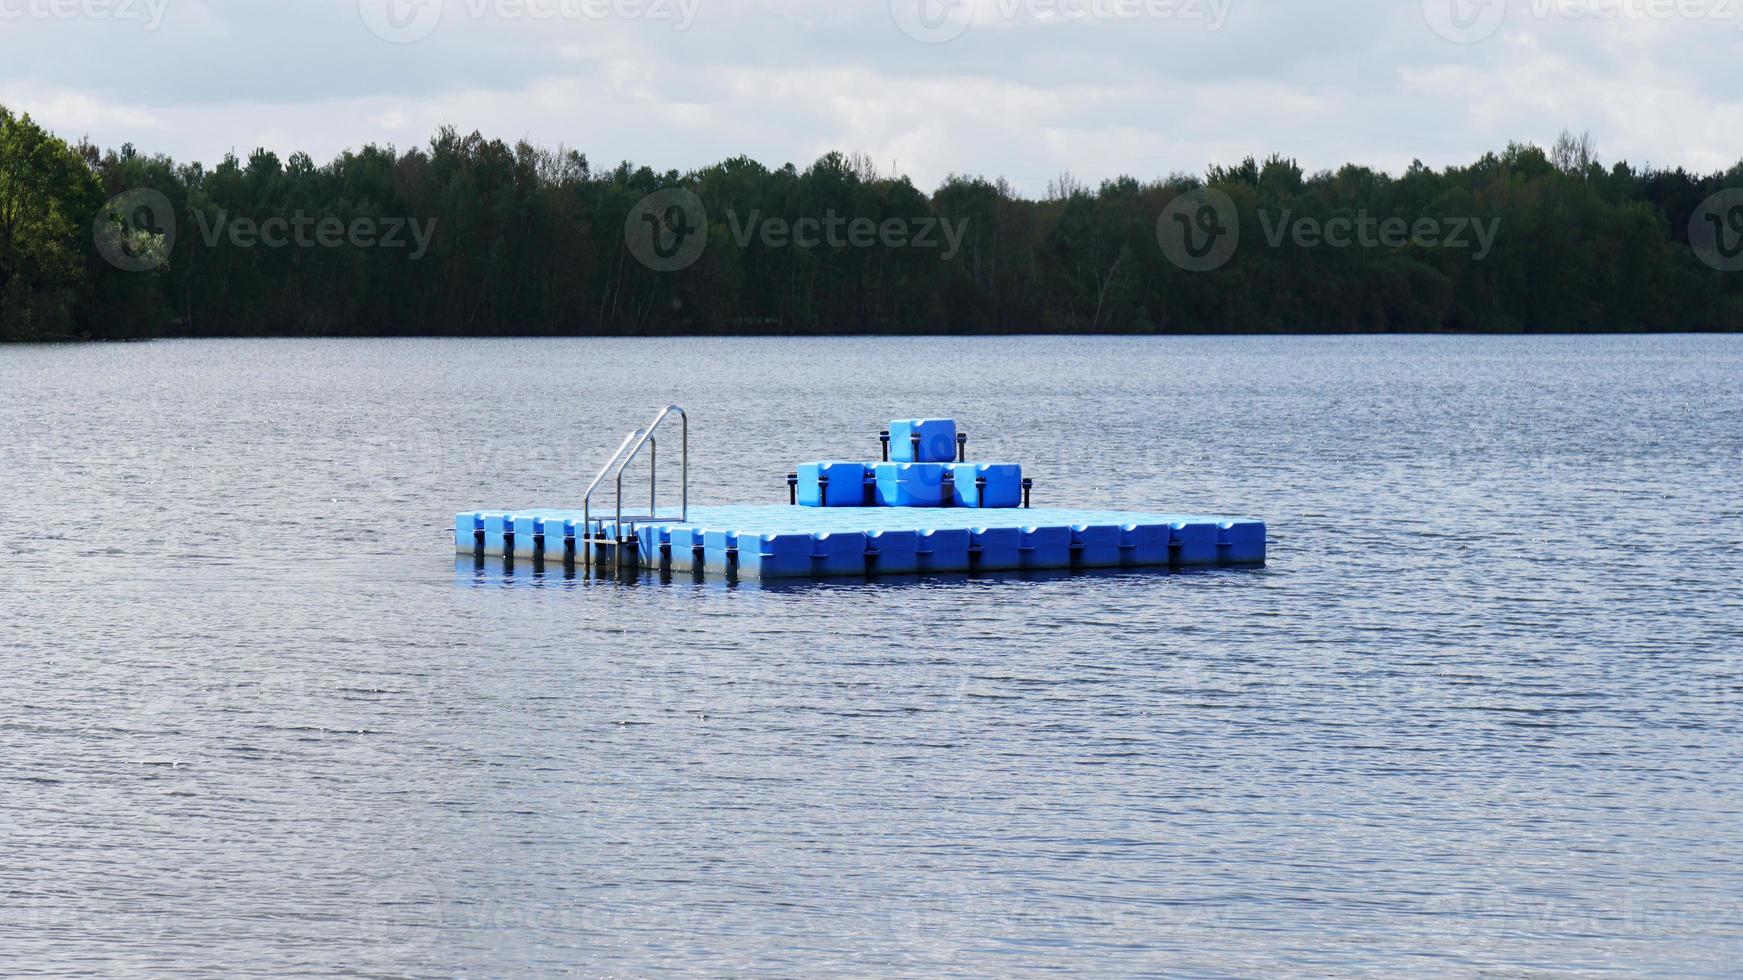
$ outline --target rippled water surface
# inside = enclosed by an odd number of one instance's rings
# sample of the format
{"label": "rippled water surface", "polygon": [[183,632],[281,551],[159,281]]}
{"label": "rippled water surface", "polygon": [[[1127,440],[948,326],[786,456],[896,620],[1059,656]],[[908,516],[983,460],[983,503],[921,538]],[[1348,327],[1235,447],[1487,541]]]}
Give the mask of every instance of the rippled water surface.
{"label": "rippled water surface", "polygon": [[[1743,337],[189,342],[0,349],[0,972],[170,975],[356,971],[375,974],[1131,974],[1734,973],[1743,954]],[[756,586],[596,581],[455,561],[448,529],[458,509],[568,503],[622,434],[669,400],[691,409],[695,500],[777,503],[793,462],[874,452],[880,422],[914,414],[955,414],[977,455],[1027,463],[1041,503],[1247,514],[1270,522],[1272,563],[1263,571]]]}

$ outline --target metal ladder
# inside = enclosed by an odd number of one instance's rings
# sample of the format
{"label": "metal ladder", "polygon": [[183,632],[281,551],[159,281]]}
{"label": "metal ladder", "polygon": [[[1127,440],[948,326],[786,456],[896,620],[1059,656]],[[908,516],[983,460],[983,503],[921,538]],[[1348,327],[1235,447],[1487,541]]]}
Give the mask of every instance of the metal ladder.
{"label": "metal ladder", "polygon": [[[633,522],[649,523],[673,519],[660,517],[658,511],[657,461],[658,450],[655,431],[674,414],[680,418],[681,426],[681,509],[676,521],[687,522],[688,506],[688,424],[686,411],[678,405],[668,405],[660,411],[648,425],[630,432],[589,485],[583,497],[583,534],[586,539],[584,562],[591,567],[595,546],[609,544],[613,546],[614,562],[621,569],[624,547],[634,547]],[[646,515],[623,514],[623,478],[625,470],[639,455],[644,446],[650,450],[649,507]],[[609,475],[615,480],[614,528],[616,541],[605,537],[603,520],[596,532],[591,518],[590,499]],[[625,534],[625,522],[631,522],[631,533]]]}

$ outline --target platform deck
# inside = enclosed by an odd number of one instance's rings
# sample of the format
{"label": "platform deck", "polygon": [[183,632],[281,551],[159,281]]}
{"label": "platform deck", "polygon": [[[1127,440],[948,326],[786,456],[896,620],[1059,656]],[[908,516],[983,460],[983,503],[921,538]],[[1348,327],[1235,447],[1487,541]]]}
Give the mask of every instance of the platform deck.
{"label": "platform deck", "polygon": [[1266,524],[1246,518],[1148,513],[1098,509],[842,508],[748,505],[692,506],[687,516],[624,522],[621,535],[609,515],[593,514],[593,528],[586,527],[580,511],[542,508],[460,513],[454,522],[457,553],[522,557],[768,578],[830,577],[1084,568],[1250,566],[1266,562]]}

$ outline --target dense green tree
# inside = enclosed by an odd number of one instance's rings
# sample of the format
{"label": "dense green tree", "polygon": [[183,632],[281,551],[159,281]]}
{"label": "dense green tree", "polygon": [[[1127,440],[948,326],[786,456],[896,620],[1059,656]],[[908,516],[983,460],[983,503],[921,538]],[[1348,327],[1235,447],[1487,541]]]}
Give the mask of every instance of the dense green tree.
{"label": "dense green tree", "polygon": [[91,226],[103,199],[97,179],[84,159],[73,149],[34,123],[28,115],[17,116],[0,106],[0,340],[50,338],[74,335],[90,299]]}
{"label": "dense green tree", "polygon": [[[209,169],[135,151],[72,147],[0,108],[0,339],[206,335],[427,335],[735,333],[1743,330],[1743,276],[1708,267],[1688,245],[1690,219],[1718,191],[1743,187],[1743,165],[1713,175],[1602,164],[1589,138],[1564,135],[1547,151],[1524,143],[1439,172],[1416,161],[1397,176],[1356,165],[1311,174],[1278,155],[1147,182],[1122,176],[1092,188],[1065,172],[1040,200],[1023,199],[1002,179],[952,175],[930,196],[861,155],[827,154],[802,169],[735,158],[686,174],[625,163],[599,171],[578,151],[507,143],[445,127],[424,147],[367,146],[320,164],[304,154],[228,156]],[[1209,273],[1178,269],[1158,244],[1158,222],[1178,196],[1202,187],[1228,195],[1238,215],[1240,246],[1231,261]],[[624,228],[646,196],[675,187],[693,191],[705,210],[705,248],[681,271],[654,271],[637,260]],[[1461,223],[1463,244],[1372,239],[1382,221],[1410,227],[1425,219],[1443,230]],[[159,229],[113,213],[140,192],[155,192],[172,227]],[[109,262],[92,231],[114,230],[131,261]],[[1363,241],[1328,244],[1326,229],[1367,229]],[[1476,248],[1472,228],[1494,233]]]}

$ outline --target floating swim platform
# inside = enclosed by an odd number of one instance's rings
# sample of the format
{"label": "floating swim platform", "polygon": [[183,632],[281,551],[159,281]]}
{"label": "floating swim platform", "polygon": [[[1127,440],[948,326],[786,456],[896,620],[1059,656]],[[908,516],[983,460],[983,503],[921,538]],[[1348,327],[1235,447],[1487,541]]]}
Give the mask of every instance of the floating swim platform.
{"label": "floating swim platform", "polygon": [[[1016,464],[967,463],[966,442],[949,419],[896,422],[884,434],[884,462],[804,464],[787,477],[789,505],[689,505],[687,417],[673,405],[646,427],[630,434],[583,496],[582,507],[468,511],[455,515],[455,551],[477,557],[526,558],[587,566],[779,579],[1137,568],[1194,568],[1265,564],[1267,525],[1256,519],[1083,508],[1027,507],[1032,486]],[[682,500],[675,513],[659,514],[656,429],[673,414],[684,420]],[[622,476],[644,446],[650,446],[647,514],[623,514]],[[615,506],[608,515],[593,511],[592,495],[608,479],[616,480]],[[890,460],[890,432],[898,433],[897,452],[900,462]]]}
{"label": "floating swim platform", "polygon": [[694,506],[685,520],[617,524],[593,519],[591,535],[581,511],[532,508],[510,512],[471,512],[457,515],[455,541],[457,553],[652,569],[781,578],[1112,568],[1151,568],[1262,565],[1266,559],[1266,525],[1249,519],[1052,508],[992,511],[938,508],[812,509],[787,506]]}

